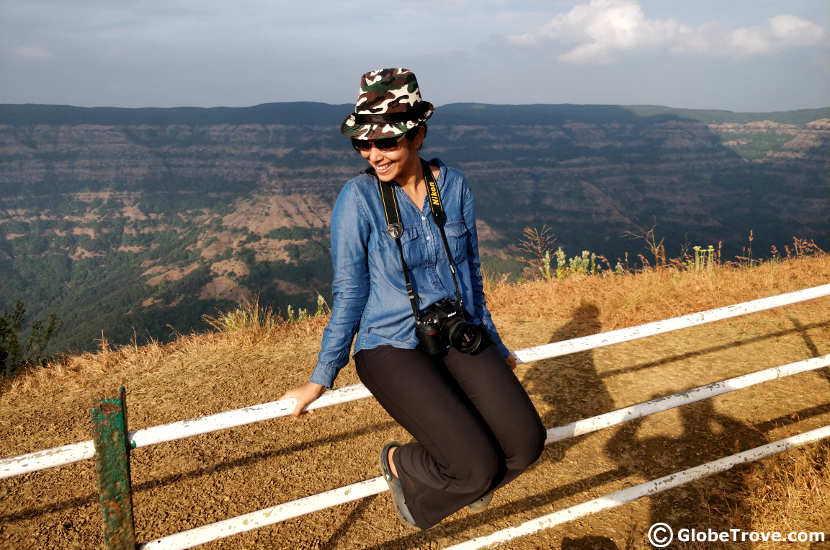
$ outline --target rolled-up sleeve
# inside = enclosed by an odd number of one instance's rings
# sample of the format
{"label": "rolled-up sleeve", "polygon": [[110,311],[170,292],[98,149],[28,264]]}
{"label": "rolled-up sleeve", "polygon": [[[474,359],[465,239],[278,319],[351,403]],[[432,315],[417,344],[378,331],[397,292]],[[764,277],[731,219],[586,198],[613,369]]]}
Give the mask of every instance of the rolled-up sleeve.
{"label": "rolled-up sleeve", "polygon": [[340,369],[348,363],[352,342],[359,325],[369,293],[369,277],[367,259],[367,252],[370,227],[367,214],[353,184],[348,182],[340,193],[332,211],[331,222],[331,248],[334,276],[332,286],[333,301],[331,317],[323,335],[317,363],[311,376],[311,381],[331,388]]}
{"label": "rolled-up sleeve", "polygon": [[474,300],[474,313],[481,321],[492,341],[498,348],[502,356],[507,358],[509,351],[503,343],[493,322],[489,311],[486,306],[485,296],[483,290],[483,281],[481,275],[474,202],[471,190],[465,178],[462,183],[463,218],[468,231],[467,254],[469,263],[471,282]]}

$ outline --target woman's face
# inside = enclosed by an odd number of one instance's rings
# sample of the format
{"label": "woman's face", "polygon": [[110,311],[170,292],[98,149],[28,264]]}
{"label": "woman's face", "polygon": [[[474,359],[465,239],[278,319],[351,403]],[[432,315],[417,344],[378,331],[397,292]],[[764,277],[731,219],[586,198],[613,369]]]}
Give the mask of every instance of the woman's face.
{"label": "woman's face", "polygon": [[379,179],[384,182],[395,180],[400,182],[418,174],[419,158],[418,153],[425,133],[422,126],[415,137],[411,139],[404,137],[398,142],[398,147],[394,149],[381,150],[374,146],[368,150],[360,150],[361,155],[375,171]]}

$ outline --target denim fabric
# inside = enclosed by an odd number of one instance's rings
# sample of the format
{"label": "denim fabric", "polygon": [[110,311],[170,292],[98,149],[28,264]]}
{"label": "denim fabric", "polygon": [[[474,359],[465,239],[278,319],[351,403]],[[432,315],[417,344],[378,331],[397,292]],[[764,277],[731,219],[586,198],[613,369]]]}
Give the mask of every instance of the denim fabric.
{"label": "denim fabric", "polygon": [[[340,369],[348,363],[351,344],[356,332],[354,352],[385,345],[412,350],[418,345],[413,314],[407,294],[397,245],[387,232],[383,207],[374,175],[362,174],[345,183],[333,208],[331,220],[331,245],[334,276],[332,287],[333,301],[331,318],[324,332],[317,364],[310,381],[331,387]],[[456,269],[456,273],[465,308],[472,323],[482,323],[503,357],[510,353],[501,341],[485,303],[483,291],[472,193],[462,173],[435,160],[431,162],[441,168],[437,182],[446,215],[445,231]],[[413,288],[418,295],[420,312],[442,298],[456,299],[456,295],[447,257],[438,228],[433,220],[427,198],[419,209],[400,187],[393,185],[397,198],[404,230],[401,241]]]}

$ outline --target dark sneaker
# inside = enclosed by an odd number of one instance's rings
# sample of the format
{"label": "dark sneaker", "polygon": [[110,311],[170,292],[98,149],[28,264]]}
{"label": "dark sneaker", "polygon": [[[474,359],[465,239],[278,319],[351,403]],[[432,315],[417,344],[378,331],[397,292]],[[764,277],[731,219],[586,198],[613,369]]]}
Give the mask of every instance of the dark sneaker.
{"label": "dark sneaker", "polygon": [[401,447],[401,444],[397,442],[390,442],[383,447],[380,457],[380,463],[383,476],[387,484],[395,506],[396,512],[400,519],[409,526],[418,528],[405,502],[405,499],[399,479],[392,474],[388,459],[390,449],[394,447]]}
{"label": "dark sneaker", "polygon": [[479,512],[485,510],[489,505],[493,497],[493,492],[491,491],[469,504],[468,507],[472,512]]}

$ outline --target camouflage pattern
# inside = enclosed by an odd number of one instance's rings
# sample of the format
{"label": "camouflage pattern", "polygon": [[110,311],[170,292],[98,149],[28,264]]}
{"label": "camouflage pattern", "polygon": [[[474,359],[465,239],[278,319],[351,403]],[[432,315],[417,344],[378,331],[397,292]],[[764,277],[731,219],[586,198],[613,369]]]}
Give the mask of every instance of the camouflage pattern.
{"label": "camouflage pattern", "polygon": [[[413,72],[404,68],[385,68],[365,73],[361,78],[360,89],[354,112],[347,116],[341,126],[341,133],[347,137],[368,140],[399,136],[430,118],[434,110],[431,103],[422,101],[416,78]],[[412,111],[412,118],[404,121],[363,124],[356,123],[355,115],[381,115],[406,113]]]}

